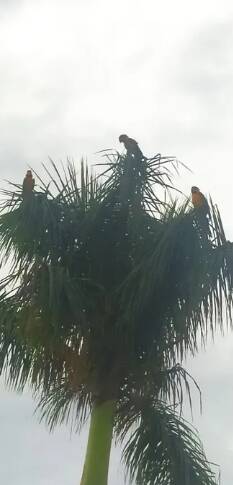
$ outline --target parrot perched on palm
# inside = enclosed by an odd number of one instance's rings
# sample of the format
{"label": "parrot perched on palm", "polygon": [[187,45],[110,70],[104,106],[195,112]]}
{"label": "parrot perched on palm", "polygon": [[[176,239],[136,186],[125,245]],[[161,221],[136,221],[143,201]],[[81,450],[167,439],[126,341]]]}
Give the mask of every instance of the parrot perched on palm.
{"label": "parrot perched on palm", "polygon": [[137,142],[133,139],[129,137],[125,134],[123,134],[119,136],[119,139],[120,143],[123,143],[128,155],[132,155],[136,158],[145,158],[140,148],[139,147]]}
{"label": "parrot perched on palm", "polygon": [[210,233],[209,221],[208,217],[210,213],[210,210],[208,202],[206,198],[197,186],[192,186],[191,189],[191,197],[196,217],[196,219],[203,235],[203,231],[207,238]]}
{"label": "parrot perched on palm", "polygon": [[194,209],[202,211],[202,213],[204,213],[207,215],[209,212],[209,205],[206,198],[203,194],[198,187],[194,186],[191,189],[192,203],[194,207]]}
{"label": "parrot perched on palm", "polygon": [[32,174],[31,170],[27,170],[27,172],[23,182],[23,197],[26,198],[32,194],[35,185],[35,181],[32,175]]}

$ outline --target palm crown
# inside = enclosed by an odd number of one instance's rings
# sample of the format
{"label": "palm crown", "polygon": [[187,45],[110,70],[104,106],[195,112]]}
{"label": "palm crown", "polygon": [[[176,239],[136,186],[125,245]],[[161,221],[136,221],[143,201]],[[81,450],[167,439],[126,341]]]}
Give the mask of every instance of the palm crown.
{"label": "palm crown", "polygon": [[82,162],[80,177],[76,173],[74,165],[70,163],[59,171],[56,165],[51,161],[52,172],[45,166],[50,182],[49,186],[37,176],[42,186],[29,197],[23,197],[21,186],[3,192],[2,214],[0,218],[1,251],[3,259],[11,263],[11,274],[1,281],[0,320],[1,335],[0,348],[0,362],[9,383],[20,389],[28,383],[40,398],[39,407],[51,426],[66,418],[73,408],[76,423],[81,425],[92,408],[107,402],[114,402],[114,432],[119,439],[128,438],[123,455],[131,478],[135,477],[139,484],[186,485],[213,485],[215,480],[196,434],[171,406],[183,403],[183,387],[189,391],[190,378],[181,365],[187,352],[196,353],[199,340],[205,343],[209,331],[213,333],[217,324],[221,325],[225,316],[231,324],[232,298],[233,257],[232,244],[226,240],[218,209],[210,201],[209,230],[207,234],[198,215],[186,201],[181,206],[163,196],[174,188],[171,173],[174,160],[157,155],[151,159],[107,153],[107,162],[100,177],[89,176],[87,169]]}

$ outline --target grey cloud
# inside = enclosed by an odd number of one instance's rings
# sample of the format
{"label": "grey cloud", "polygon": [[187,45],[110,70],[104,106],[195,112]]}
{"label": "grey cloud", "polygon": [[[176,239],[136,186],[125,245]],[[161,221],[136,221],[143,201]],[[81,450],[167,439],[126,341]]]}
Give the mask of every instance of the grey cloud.
{"label": "grey cloud", "polygon": [[224,22],[209,25],[195,34],[186,45],[183,55],[178,65],[179,72],[176,79],[176,87],[178,91],[181,91],[192,96],[197,104],[200,111],[200,115],[208,119],[209,122],[218,127],[221,122],[223,117],[227,120],[227,118],[232,118],[233,99],[233,66],[232,62],[233,54],[233,17]]}
{"label": "grey cloud", "polygon": [[122,62],[122,67],[121,65],[122,70],[124,73],[128,73],[132,75],[136,74],[143,69],[144,74],[146,77],[147,73],[147,68],[153,60],[155,56],[155,49],[151,46],[152,45],[148,42],[146,46],[140,48],[133,54],[129,54]]}
{"label": "grey cloud", "polygon": [[0,8],[6,9],[8,6],[8,8],[11,7],[17,8],[21,6],[22,6],[25,1],[26,0],[1,0]]}
{"label": "grey cloud", "polygon": [[[9,485],[28,485],[33,482],[36,485],[52,485],[55,483],[58,485],[72,485],[79,482],[83,463],[87,437],[87,428],[79,435],[74,433],[70,434],[69,428],[63,426],[50,433],[43,423],[39,424],[39,416],[33,416],[35,405],[29,393],[19,396],[5,390],[2,384],[0,392],[1,401],[0,412],[0,425],[1,429],[0,452],[1,459],[0,476],[0,482]],[[113,448],[111,460],[110,475],[110,485],[117,485],[124,483],[122,470],[119,464],[119,452]]]}

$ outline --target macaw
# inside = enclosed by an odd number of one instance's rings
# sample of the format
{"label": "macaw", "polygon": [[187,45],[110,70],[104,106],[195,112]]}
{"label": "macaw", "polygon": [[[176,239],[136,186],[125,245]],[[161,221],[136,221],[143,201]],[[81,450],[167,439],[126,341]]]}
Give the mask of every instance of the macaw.
{"label": "macaw", "polygon": [[192,188],[191,186],[191,191],[192,203],[195,209],[206,215],[209,214],[209,205],[206,198],[202,193],[198,187],[194,186]]}
{"label": "macaw", "polygon": [[208,241],[209,236],[211,236],[209,216],[210,216],[210,211],[208,202],[206,198],[202,193],[198,187],[194,186],[191,189],[191,193],[192,203],[194,207],[195,214],[195,218],[199,228],[201,239],[204,241]]}
{"label": "macaw", "polygon": [[119,139],[120,143],[123,143],[128,155],[133,155],[134,157],[141,158],[145,158],[140,148],[139,147],[137,142],[133,139],[124,134],[123,134],[119,136]]}
{"label": "macaw", "polygon": [[35,181],[32,175],[32,174],[31,170],[27,170],[27,172],[23,182],[23,196],[24,198],[31,195],[33,191],[35,185]]}

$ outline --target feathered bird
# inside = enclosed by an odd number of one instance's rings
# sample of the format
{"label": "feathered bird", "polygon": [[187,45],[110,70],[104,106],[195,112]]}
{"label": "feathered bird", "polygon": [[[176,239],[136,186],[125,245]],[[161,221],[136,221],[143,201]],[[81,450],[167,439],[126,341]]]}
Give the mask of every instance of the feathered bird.
{"label": "feathered bird", "polygon": [[123,143],[128,155],[132,155],[136,158],[145,158],[140,148],[139,147],[137,142],[133,139],[129,137],[125,134],[123,134],[119,136],[119,139],[120,143]]}
{"label": "feathered bird", "polygon": [[32,174],[31,170],[27,170],[27,172],[23,182],[23,196],[24,198],[30,196],[32,193],[35,185],[35,181],[32,175]]}
{"label": "feathered bird", "polygon": [[210,211],[208,202],[206,198],[202,193],[198,187],[194,186],[191,189],[191,193],[192,203],[194,207],[195,214],[195,218],[198,225],[200,231],[200,235],[202,240],[207,242],[209,237],[210,236],[211,236],[209,216],[210,216]]}
{"label": "feathered bird", "polygon": [[206,198],[203,194],[198,187],[194,186],[192,188],[191,186],[191,191],[192,203],[194,207],[194,209],[196,209],[202,212],[202,214],[206,214],[205,215],[209,214],[209,205]]}

